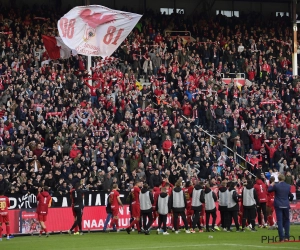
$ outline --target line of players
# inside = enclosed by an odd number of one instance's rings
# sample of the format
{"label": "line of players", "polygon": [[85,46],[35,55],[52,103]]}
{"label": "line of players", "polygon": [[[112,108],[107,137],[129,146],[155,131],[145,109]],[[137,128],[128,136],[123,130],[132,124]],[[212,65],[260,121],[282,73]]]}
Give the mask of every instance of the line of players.
{"label": "line of players", "polygon": [[[170,183],[165,183],[160,187],[156,187],[152,190],[149,189],[148,185],[141,182],[136,182],[129,196],[132,219],[130,226],[126,230],[129,235],[134,225],[140,233],[144,233],[149,236],[152,224],[158,216],[158,233],[168,234],[166,222],[169,213],[172,217],[172,226],[176,234],[179,232],[179,216],[183,219],[186,234],[187,233],[194,233],[197,226],[200,232],[203,232],[203,225],[206,224],[206,232],[218,230],[220,224],[224,231],[231,231],[230,227],[233,219],[237,232],[244,231],[247,224],[248,223],[252,231],[256,231],[255,226],[256,213],[258,217],[259,227],[274,226],[275,222],[273,217],[274,205],[274,193],[268,193],[266,181],[263,177],[257,179],[255,184],[253,185],[252,181],[244,182],[242,186],[232,182],[223,181],[220,187],[211,186],[200,181],[195,181],[192,186],[188,182],[183,188],[180,179],[173,188]],[[83,203],[84,190],[82,190],[79,182],[71,192],[72,208],[74,219],[74,224],[68,232],[70,235],[74,229],[75,234],[82,234],[82,226]],[[41,228],[40,237],[44,231],[47,236],[49,236],[45,223],[47,219],[48,209],[51,205],[52,199],[48,191],[48,187],[44,186],[43,188],[39,188],[39,193],[37,197],[37,215]],[[111,225],[119,231],[118,219],[119,207],[123,206],[118,189],[118,185],[114,184],[111,192],[109,196],[109,204],[112,215],[112,220]],[[0,241],[2,241],[3,223],[6,227],[7,239],[10,239],[10,228],[8,210],[10,205],[8,197],[4,196],[2,191],[0,191]],[[219,206],[220,216],[219,221],[216,226],[217,212],[217,208],[216,201],[219,201]],[[210,217],[212,217],[212,227],[209,228]],[[275,182],[272,176],[268,184]],[[141,229],[140,217],[142,218],[143,224]]]}
{"label": "line of players", "polygon": [[[233,220],[237,231],[235,232],[244,232],[246,227],[253,232],[255,232],[255,221],[257,216],[259,227],[275,227],[275,222],[273,217],[274,205],[274,193],[268,193],[268,185],[275,181],[273,177],[268,181],[263,176],[256,179],[255,184],[250,180],[246,181],[240,185],[234,182],[223,181],[219,187],[215,186],[211,186],[200,181],[196,181],[192,184],[188,182],[184,184],[179,180],[173,188],[170,183],[165,183],[160,187],[156,187],[151,190],[148,185],[141,182],[136,182],[129,195],[131,217],[132,215],[131,224],[125,229],[129,235],[133,228],[137,228],[138,233],[142,233],[149,235],[152,224],[158,218],[158,232],[167,235],[167,216],[172,215],[171,225],[174,232],[179,234],[179,216],[182,218],[186,233],[195,233],[195,230],[198,226],[199,232],[203,232],[204,224],[206,232],[210,232],[219,231],[221,226],[223,231],[232,232],[231,225]],[[111,208],[113,218],[111,224],[115,228],[119,231],[118,220],[119,206],[123,206],[119,196],[118,186],[114,185],[109,197],[109,205]],[[217,208],[221,214],[216,224],[217,216]],[[209,226],[210,221],[210,217],[212,217],[211,229]]]}

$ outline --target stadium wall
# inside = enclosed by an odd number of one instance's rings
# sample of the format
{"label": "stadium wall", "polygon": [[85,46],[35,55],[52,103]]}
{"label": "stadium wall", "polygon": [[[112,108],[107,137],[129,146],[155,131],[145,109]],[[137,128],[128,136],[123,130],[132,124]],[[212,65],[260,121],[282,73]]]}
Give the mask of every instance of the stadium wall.
{"label": "stadium wall", "polygon": [[[10,208],[9,212],[11,231],[14,234],[24,234],[37,233],[39,232],[39,228],[35,211],[37,206],[36,197],[33,193],[29,195],[10,195]],[[86,231],[98,231],[103,229],[104,224],[106,217],[106,204],[108,193],[103,192],[86,192],[84,197],[85,209],[84,207],[83,228]],[[68,231],[74,220],[71,208],[71,201],[69,195],[56,196],[52,195],[52,206],[49,210],[47,222],[47,227],[50,232],[55,232]],[[128,202],[126,199],[129,193],[121,191],[120,197],[124,205],[125,204],[124,208],[120,208],[120,228],[125,228],[129,225],[130,213]],[[300,201],[295,201],[291,203],[290,217],[291,223],[300,224]],[[168,223],[170,223],[171,217],[168,217]]]}

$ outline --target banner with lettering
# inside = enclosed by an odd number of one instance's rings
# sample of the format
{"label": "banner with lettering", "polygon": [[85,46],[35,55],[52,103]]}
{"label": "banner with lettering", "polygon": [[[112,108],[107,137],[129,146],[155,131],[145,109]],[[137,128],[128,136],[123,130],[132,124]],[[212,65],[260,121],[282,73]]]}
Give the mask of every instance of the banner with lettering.
{"label": "banner with lettering", "polygon": [[99,5],[92,5],[88,6],[79,6],[72,9],[58,21],[58,28],[59,34],[65,44],[70,48],[75,50],[80,54],[91,56],[97,56],[108,57],[112,55],[112,54],[125,39],[136,25],[141,17],[141,15],[133,13],[115,10]]}
{"label": "banner with lettering", "polygon": [[[24,195],[16,194],[10,194],[9,197],[10,202],[10,206],[9,209],[27,209],[36,208],[37,204],[36,195],[34,194],[28,194]],[[94,191],[89,191],[85,193],[84,198],[84,202],[85,206],[105,206],[106,204],[108,193],[107,193],[103,191],[93,192]],[[58,195],[60,196],[54,195],[52,197],[52,207],[70,207],[71,205],[70,195],[68,194],[64,194],[66,195]],[[122,191],[120,193],[120,197],[123,203],[123,204],[127,204],[126,199],[129,193],[130,192]]]}

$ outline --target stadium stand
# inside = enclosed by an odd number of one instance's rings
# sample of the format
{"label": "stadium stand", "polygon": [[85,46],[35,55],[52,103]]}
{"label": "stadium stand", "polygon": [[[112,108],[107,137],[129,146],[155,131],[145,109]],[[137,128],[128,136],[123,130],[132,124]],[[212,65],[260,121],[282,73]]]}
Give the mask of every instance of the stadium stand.
{"label": "stadium stand", "polygon": [[[274,17],[253,23],[249,15],[229,18],[220,14],[210,19],[198,16],[188,19],[179,14],[167,16],[149,11],[145,13],[139,24],[110,58],[93,58],[92,75],[88,75],[86,58],[78,55],[65,60],[50,60],[43,46],[42,34],[56,36],[56,21],[61,14],[44,6],[31,9],[24,7],[17,9],[1,9],[0,20],[0,164],[0,174],[5,178],[0,183],[0,188],[5,188],[6,193],[36,193],[39,186],[44,184],[50,187],[51,193],[66,194],[78,180],[84,183],[89,190],[110,190],[113,183],[118,183],[122,190],[129,190],[137,179],[148,182],[152,188],[164,182],[174,184],[180,177],[185,182],[199,179],[218,184],[224,179],[233,180],[242,184],[243,180],[264,174],[267,178],[280,172],[285,174],[287,182],[300,191],[300,153],[299,132],[300,88],[299,77],[292,75],[291,40],[293,29],[287,28],[290,21],[285,17]],[[188,36],[194,39],[184,39]]]}

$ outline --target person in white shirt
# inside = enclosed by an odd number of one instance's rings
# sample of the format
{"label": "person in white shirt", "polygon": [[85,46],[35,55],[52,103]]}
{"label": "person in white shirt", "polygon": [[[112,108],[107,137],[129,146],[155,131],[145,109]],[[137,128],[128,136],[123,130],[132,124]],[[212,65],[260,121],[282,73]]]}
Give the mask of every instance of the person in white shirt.
{"label": "person in white shirt", "polygon": [[240,43],[240,45],[238,47],[238,52],[241,53],[243,52],[245,48],[244,47],[242,43]]}

